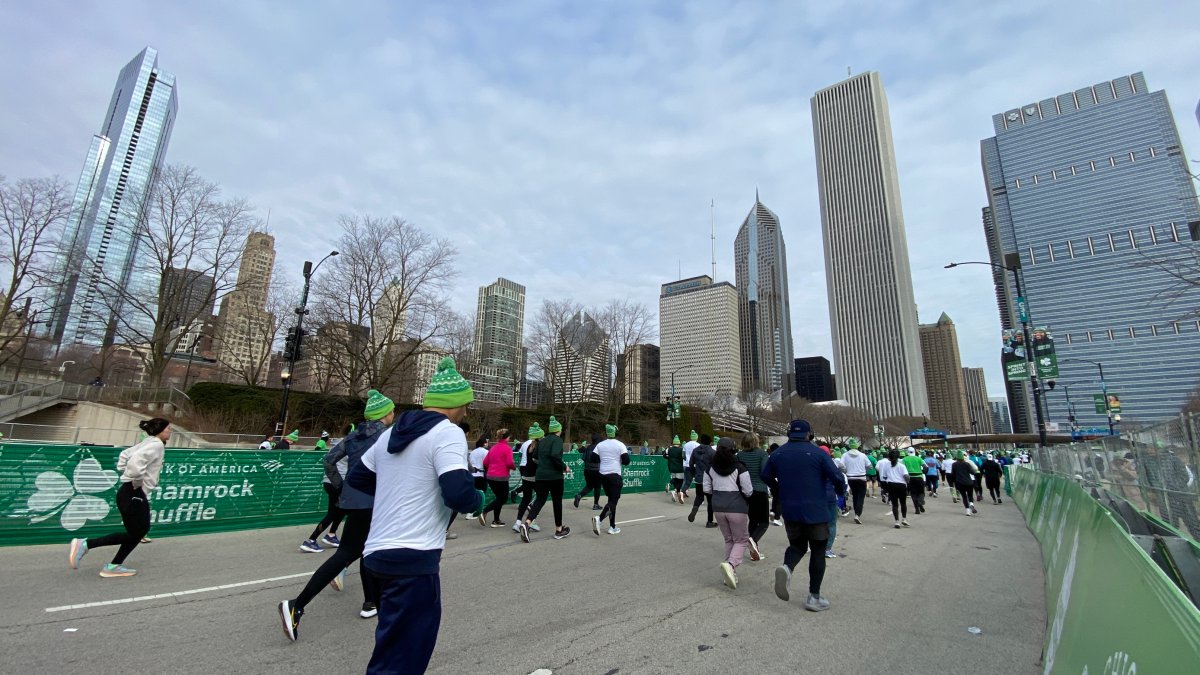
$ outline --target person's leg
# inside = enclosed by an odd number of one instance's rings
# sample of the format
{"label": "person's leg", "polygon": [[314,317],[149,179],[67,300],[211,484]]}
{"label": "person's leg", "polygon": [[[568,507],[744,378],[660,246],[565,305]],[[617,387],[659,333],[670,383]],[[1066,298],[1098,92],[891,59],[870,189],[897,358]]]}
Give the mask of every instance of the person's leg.
{"label": "person's leg", "polygon": [[852,505],[853,511],[856,517],[860,517],[862,515],[867,489],[867,482],[864,480],[850,480],[849,483],[852,495]]}
{"label": "person's leg", "polygon": [[707,513],[707,519],[706,524],[710,524],[714,523],[714,519],[713,505],[711,497],[706,499]]}
{"label": "person's leg", "polygon": [[598,470],[592,472],[591,492],[593,499],[593,506],[597,505],[603,488],[602,477]]}
{"label": "person's leg", "polygon": [[436,644],[442,611],[439,574],[417,576],[387,577],[381,578],[381,595],[374,649],[366,672],[370,675],[416,674],[425,672]]}
{"label": "person's leg", "polygon": [[290,603],[297,612],[303,612],[305,608],[320,592],[357,559],[361,557],[369,533],[371,518],[371,509],[350,511],[344,527],[340,546],[336,548],[332,556],[326,559],[314,573],[299,595]]}
{"label": "person's leg", "polygon": [[493,512],[492,523],[497,524],[501,523],[500,517],[503,505],[507,502],[509,490],[508,482],[506,479],[488,480],[490,487],[494,495],[493,501],[483,511],[484,515],[490,512]]}
{"label": "person's leg", "polygon": [[606,478],[605,491],[607,503],[606,506],[609,510],[608,516],[609,520],[610,528],[616,529],[616,511],[617,505],[621,497],[623,486],[623,477],[619,474],[614,474]]}
{"label": "person's leg", "polygon": [[959,491],[964,508],[968,511],[972,509],[973,485],[967,485],[959,484]]}
{"label": "person's leg", "polygon": [[907,514],[907,489],[904,484],[896,483],[897,489],[896,498],[900,503],[900,507],[902,520],[906,520]]}
{"label": "person's leg", "polygon": [[562,500],[565,486],[564,479],[560,479],[548,481],[548,485],[556,527],[556,530],[561,530],[563,522],[563,507]]}
{"label": "person's leg", "polygon": [[[333,487],[331,483],[323,483],[323,488],[327,496],[327,511],[320,522],[316,526],[309,538],[314,541],[328,528],[332,525],[339,512],[337,504],[339,491]],[[337,528],[330,528],[331,533],[335,532]]]}
{"label": "person's leg", "polygon": [[806,539],[804,530],[805,526],[801,523],[785,520],[784,523],[785,532],[789,543],[784,556],[784,565],[793,571],[808,551],[808,540]]}
{"label": "person's leg", "polygon": [[895,521],[899,523],[900,517],[900,504],[898,499],[896,498],[897,492],[896,488],[899,484],[890,482],[883,483],[884,484],[892,509],[893,516]]}
{"label": "person's leg", "polygon": [[829,531],[829,535],[826,548],[822,552],[822,554],[832,551],[836,535],[838,519],[840,518],[840,510],[836,503],[829,505],[829,518],[828,523]]}
{"label": "person's leg", "polygon": [[757,544],[769,529],[769,498],[767,492],[752,492],[748,505],[748,534]]}
{"label": "person's leg", "polygon": [[360,579],[363,591],[364,603],[369,603],[377,609],[380,602],[380,595],[381,591],[378,579],[366,566],[361,556],[359,559],[359,569]]}
{"label": "person's leg", "polygon": [[723,560],[726,562],[731,562],[731,556],[734,546],[734,538],[732,526],[729,517],[732,514],[722,513],[716,513],[716,521],[724,541],[724,556]]}
{"label": "person's leg", "polygon": [[727,552],[727,559],[736,570],[743,560],[745,552],[748,547],[749,533],[748,525],[749,521],[748,514],[734,513],[725,514],[732,539],[732,549]]}
{"label": "person's leg", "polygon": [[809,588],[809,594],[819,596],[821,587],[826,569],[826,562],[823,553],[826,549],[827,543],[825,540],[809,540],[809,548],[811,552],[809,564],[809,575],[810,579]]}
{"label": "person's leg", "polygon": [[534,485],[534,490],[536,495],[526,514],[525,521],[528,522],[535,520],[540,511],[544,506],[546,501],[550,496],[550,481],[540,480],[535,480]]}
{"label": "person's leg", "polygon": [[520,488],[521,498],[518,508],[518,515],[517,520],[521,522],[526,514],[533,499],[535,483],[533,480],[527,480],[523,477]]}
{"label": "person's leg", "polygon": [[611,517],[613,522],[610,526],[615,527],[615,503],[611,491],[612,489],[611,474],[605,474],[601,476],[601,486],[606,498],[606,503],[599,515],[600,520],[603,521]]}
{"label": "person's leg", "polygon": [[694,522],[695,517],[699,510],[700,506],[705,501],[705,495],[701,484],[695,484],[696,490],[695,500],[694,501],[688,518],[689,522]]}
{"label": "person's leg", "polygon": [[[141,515],[134,505],[134,498],[143,497],[141,492],[133,488],[131,483],[122,483],[116,494],[116,505],[121,517],[125,531],[108,534],[100,537],[86,539],[86,550],[109,546],[117,546],[121,547],[111,564],[120,564],[140,541],[145,532],[141,531],[142,523]],[[148,523],[149,509],[146,503],[146,530],[149,531]],[[141,503],[145,503],[144,497]]]}

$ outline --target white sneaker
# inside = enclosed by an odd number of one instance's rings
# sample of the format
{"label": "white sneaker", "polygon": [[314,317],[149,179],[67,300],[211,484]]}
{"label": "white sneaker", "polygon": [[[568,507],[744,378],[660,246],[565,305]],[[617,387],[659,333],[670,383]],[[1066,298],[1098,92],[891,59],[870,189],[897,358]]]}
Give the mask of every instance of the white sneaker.
{"label": "white sneaker", "polygon": [[759,561],[762,556],[755,540],[752,537],[748,539],[748,546],[750,553],[750,561]]}
{"label": "white sneaker", "polygon": [[519,533],[521,520],[519,520],[513,524],[511,528],[511,530],[515,533]]}
{"label": "white sneaker", "polygon": [[736,573],[732,565],[727,562],[720,563],[720,568],[724,577],[724,584],[731,589],[736,589],[737,585],[737,578]]}
{"label": "white sneaker", "polygon": [[595,515],[592,519],[592,530],[595,535],[598,536],[600,535],[600,517]]}
{"label": "white sneaker", "polygon": [[790,597],[789,588],[792,571],[785,565],[781,565],[775,569],[775,580],[774,589],[777,596],[784,601],[789,601]]}
{"label": "white sneaker", "polygon": [[613,535],[619,534],[621,532],[620,528],[615,527],[611,527],[607,529],[608,533],[608,534]]}
{"label": "white sneaker", "polygon": [[968,517],[972,516],[970,508],[965,510],[965,515]]}

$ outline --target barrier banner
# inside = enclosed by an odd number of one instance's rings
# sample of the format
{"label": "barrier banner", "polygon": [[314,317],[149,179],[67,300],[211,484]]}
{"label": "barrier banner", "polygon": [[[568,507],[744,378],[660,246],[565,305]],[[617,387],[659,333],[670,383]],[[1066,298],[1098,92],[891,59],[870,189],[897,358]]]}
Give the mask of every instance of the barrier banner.
{"label": "barrier banner", "polygon": [[[323,488],[323,453],[309,452],[166,448],[159,486],[149,494],[153,537],[318,523],[326,510],[326,495]],[[124,528],[114,502],[120,479],[115,466],[122,448],[47,444],[4,444],[0,446],[0,546],[63,543],[74,537],[94,537]],[[669,480],[664,457],[631,455],[631,464],[623,467],[625,492],[663,491]],[[564,496],[569,499],[584,486],[581,455],[570,452],[563,457],[571,472],[565,480]],[[517,487],[521,481],[514,471],[509,484]]]}
{"label": "barrier banner", "polygon": [[1044,673],[1085,673],[1188,672],[1200,661],[1200,612],[1100,504],[1073,481],[1025,468],[1012,470],[1013,496],[1041,547],[1045,571],[1047,606],[1047,627],[1043,655]]}

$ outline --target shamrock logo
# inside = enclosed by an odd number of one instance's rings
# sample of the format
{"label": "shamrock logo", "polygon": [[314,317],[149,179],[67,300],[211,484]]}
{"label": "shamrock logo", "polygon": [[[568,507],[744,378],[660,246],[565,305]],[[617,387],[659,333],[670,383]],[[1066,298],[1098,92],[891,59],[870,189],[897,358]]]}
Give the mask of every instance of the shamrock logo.
{"label": "shamrock logo", "polygon": [[60,521],[64,529],[71,531],[78,530],[89,520],[102,520],[110,513],[110,507],[107,500],[91,495],[107,491],[117,483],[116,471],[104,470],[96,459],[89,457],[79,462],[74,469],[72,481],[55,470],[39,473],[35,480],[36,491],[27,501],[27,509],[33,513],[30,523],[39,523],[61,513]]}
{"label": "shamrock logo", "polygon": [[1040,359],[1040,364],[1045,367],[1049,367],[1052,363],[1052,360],[1048,357],[1044,357]]}

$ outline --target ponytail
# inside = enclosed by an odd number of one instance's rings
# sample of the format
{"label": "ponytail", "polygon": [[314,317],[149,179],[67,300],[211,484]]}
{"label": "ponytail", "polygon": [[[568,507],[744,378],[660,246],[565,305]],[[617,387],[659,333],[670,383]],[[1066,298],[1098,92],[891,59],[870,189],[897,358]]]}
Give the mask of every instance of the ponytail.
{"label": "ponytail", "polygon": [[149,436],[158,436],[169,426],[170,422],[163,418],[157,417],[142,421],[138,424],[139,428]]}

